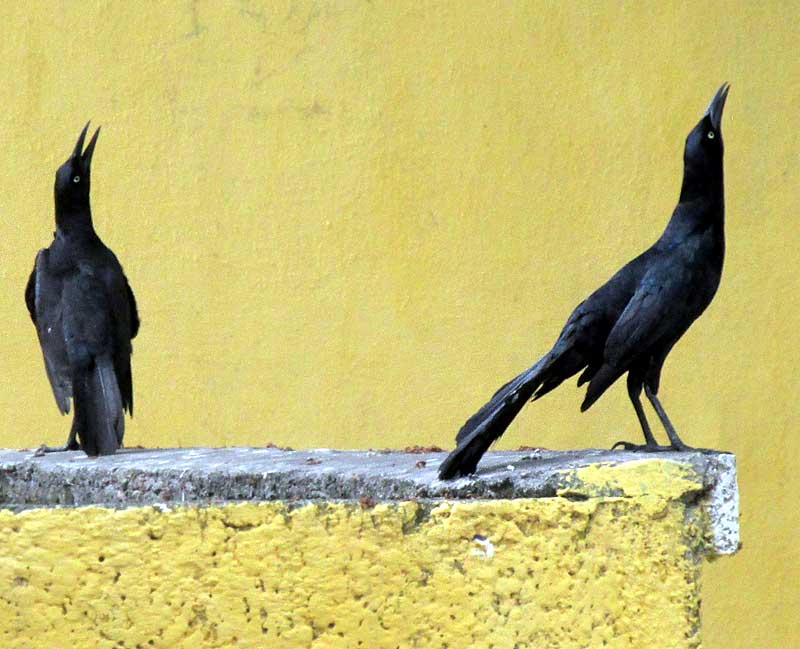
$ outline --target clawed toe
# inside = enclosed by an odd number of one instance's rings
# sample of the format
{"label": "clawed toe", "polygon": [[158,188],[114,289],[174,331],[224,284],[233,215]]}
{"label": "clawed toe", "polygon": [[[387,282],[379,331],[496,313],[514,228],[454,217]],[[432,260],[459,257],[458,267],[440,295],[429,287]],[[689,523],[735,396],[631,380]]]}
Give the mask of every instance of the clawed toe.
{"label": "clawed toe", "polygon": [[43,444],[37,448],[34,452],[34,457],[40,457],[50,453],[63,452],[72,450],[76,450],[80,447],[74,446],[76,447],[71,446],[69,443],[62,446],[55,447],[51,447]]}

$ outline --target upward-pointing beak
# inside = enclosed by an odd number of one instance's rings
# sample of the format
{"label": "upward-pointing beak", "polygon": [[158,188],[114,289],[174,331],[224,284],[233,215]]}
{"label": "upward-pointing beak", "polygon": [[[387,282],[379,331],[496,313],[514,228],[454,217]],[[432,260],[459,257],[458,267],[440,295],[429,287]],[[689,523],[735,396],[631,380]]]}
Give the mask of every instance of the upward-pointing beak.
{"label": "upward-pointing beak", "polygon": [[708,115],[715,130],[720,130],[722,115],[730,87],[730,86],[726,81],[719,89],[706,110],[706,115]]}
{"label": "upward-pointing beak", "polygon": [[87,173],[90,168],[91,162],[99,133],[101,128],[98,128],[92,137],[84,152],[83,147],[90,123],[91,122],[87,122],[80,134],[74,150],[71,156],[73,160],[80,161]]}
{"label": "upward-pointing beak", "polygon": [[71,157],[78,160],[81,156],[85,139],[89,126],[90,122],[87,122],[80,134],[74,150]]}
{"label": "upward-pointing beak", "polygon": [[91,139],[84,152],[82,159],[84,167],[87,171],[90,169],[92,157],[94,152],[95,147],[100,131],[100,127],[98,127]]}

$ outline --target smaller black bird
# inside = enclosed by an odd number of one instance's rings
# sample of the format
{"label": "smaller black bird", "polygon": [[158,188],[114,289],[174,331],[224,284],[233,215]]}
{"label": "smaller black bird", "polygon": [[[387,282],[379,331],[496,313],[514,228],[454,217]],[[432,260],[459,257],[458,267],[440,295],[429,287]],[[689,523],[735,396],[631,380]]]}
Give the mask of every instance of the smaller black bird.
{"label": "smaller black bird", "polygon": [[[722,84],[702,118],[687,136],[684,151],[684,173],[679,201],[663,234],[653,245],[622,268],[573,311],[552,349],[537,363],[499,389],[488,403],[467,421],[456,436],[457,447],[442,464],[438,473],[443,480],[473,473],[482,455],[499,438],[528,401],[540,398],[580,371],[578,386],[589,383],[581,411],[587,410],[618,378],[627,373],[628,393],[645,437],[645,444],[617,443],[627,449],[644,451],[687,450],[668,418],[657,396],[662,366],[674,345],[711,302],[720,282],[725,249],[724,226],[723,149],[721,118],[730,86]],[[647,421],[640,397],[643,389],[668,434],[670,446],[658,446]]]}
{"label": "smaller black bird", "polygon": [[26,304],[38,335],[48,377],[59,409],[64,414],[69,413],[71,397],[74,407],[73,421],[67,442],[63,447],[41,447],[44,452],[82,449],[90,456],[113,454],[122,445],[124,433],[124,410],[133,413],[132,375],[130,359],[132,351],[131,341],[139,330],[139,320],[135,298],[120,264],[113,252],[103,243],[94,230],[90,205],[91,162],[99,133],[99,127],[84,151],[83,147],[89,124],[80,133],[73,155],[57,170],[54,189],[56,230],[52,244],[39,252],[25,290]]}

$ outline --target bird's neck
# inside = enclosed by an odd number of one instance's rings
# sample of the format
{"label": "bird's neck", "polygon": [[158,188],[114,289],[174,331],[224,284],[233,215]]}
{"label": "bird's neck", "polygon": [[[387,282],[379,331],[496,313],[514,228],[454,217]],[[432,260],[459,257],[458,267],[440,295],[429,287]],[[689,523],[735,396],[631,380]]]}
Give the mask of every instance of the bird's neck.
{"label": "bird's neck", "polygon": [[698,169],[688,162],[684,167],[684,173],[679,202],[684,203],[703,201],[714,207],[721,207],[724,203],[724,193],[723,172],[721,164],[717,169]]}
{"label": "bird's neck", "polygon": [[89,205],[77,206],[59,206],[57,203],[55,217],[56,227],[59,232],[69,238],[77,239],[86,238],[92,238],[96,237],[92,220],[91,209]]}
{"label": "bird's neck", "polygon": [[659,245],[669,247],[680,244],[691,234],[712,231],[714,240],[720,242],[724,249],[724,192],[722,170],[717,174],[711,174],[694,169],[687,165],[685,169],[679,202],[664,232],[659,240]]}

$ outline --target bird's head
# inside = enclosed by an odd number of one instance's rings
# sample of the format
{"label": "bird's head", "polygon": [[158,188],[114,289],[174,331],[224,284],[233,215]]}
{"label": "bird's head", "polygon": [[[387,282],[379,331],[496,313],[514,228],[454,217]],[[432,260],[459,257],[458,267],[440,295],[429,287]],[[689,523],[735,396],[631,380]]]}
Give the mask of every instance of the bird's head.
{"label": "bird's head", "polygon": [[55,185],[55,196],[57,204],[64,206],[78,206],[89,205],[90,183],[91,161],[100,130],[98,127],[84,152],[83,147],[89,125],[88,121],[80,134],[74,150],[70,156],[59,168],[56,174]]}
{"label": "bird's head", "polygon": [[721,127],[722,114],[730,86],[725,82],[719,89],[712,100],[703,116],[687,137],[685,146],[684,159],[686,172],[698,175],[716,175],[722,173],[723,143]]}

